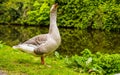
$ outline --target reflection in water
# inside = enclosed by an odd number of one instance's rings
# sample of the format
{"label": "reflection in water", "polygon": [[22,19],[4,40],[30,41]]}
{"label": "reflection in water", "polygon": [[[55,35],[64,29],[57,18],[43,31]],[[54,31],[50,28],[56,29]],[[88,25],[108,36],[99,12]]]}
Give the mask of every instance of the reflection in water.
{"label": "reflection in water", "polygon": [[[86,48],[90,49],[92,52],[96,52],[99,51],[105,53],[116,53],[120,52],[119,49],[120,51],[120,42],[119,37],[120,39],[120,34],[117,32],[106,32],[97,30],[91,31],[84,30],[70,29],[60,28],[61,38],[62,36],[62,42],[61,46],[57,49],[62,55],[69,55],[80,54],[80,52]],[[12,46],[17,44],[21,42],[23,42],[34,36],[38,35],[42,33],[47,33],[48,31],[48,27],[32,27],[16,26],[4,25],[0,25],[0,40],[1,40],[8,45]]]}

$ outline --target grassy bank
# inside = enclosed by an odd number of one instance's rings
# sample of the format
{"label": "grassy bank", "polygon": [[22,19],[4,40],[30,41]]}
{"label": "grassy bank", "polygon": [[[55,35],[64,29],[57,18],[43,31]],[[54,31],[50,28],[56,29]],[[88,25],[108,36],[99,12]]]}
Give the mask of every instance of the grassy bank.
{"label": "grassy bank", "polygon": [[50,56],[46,57],[46,63],[52,67],[48,67],[40,64],[40,59],[39,57],[35,57],[31,55],[24,53],[18,50],[14,50],[10,47],[5,45],[0,44],[0,70],[2,70],[2,71],[7,73],[9,75],[14,75],[12,74],[17,75],[79,75],[79,73],[75,72],[71,69],[66,67],[64,60],[61,60],[56,58],[52,56]]}
{"label": "grassy bank", "polygon": [[35,57],[31,55],[24,53],[18,50],[15,50],[8,46],[1,44],[0,45],[0,75],[2,71],[8,74],[9,75],[91,75],[112,75],[116,73],[120,73],[120,58],[119,54],[103,54],[98,52],[94,54],[91,53],[90,50],[86,49],[85,50],[81,52],[81,56],[77,55],[74,55],[70,57],[65,57],[61,56],[58,52],[56,52],[51,55],[46,57],[46,66],[40,64],[40,57]]}

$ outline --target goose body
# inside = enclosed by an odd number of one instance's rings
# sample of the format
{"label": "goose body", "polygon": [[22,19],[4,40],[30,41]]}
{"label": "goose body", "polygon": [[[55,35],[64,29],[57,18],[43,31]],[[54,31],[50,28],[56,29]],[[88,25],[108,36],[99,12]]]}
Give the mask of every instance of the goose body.
{"label": "goose body", "polygon": [[52,52],[58,48],[61,42],[61,39],[59,31],[57,25],[56,21],[57,11],[57,4],[55,4],[51,7],[50,14],[50,23],[49,30],[48,34],[42,34],[34,37],[28,40],[21,44],[19,44],[15,46],[12,47],[15,49],[19,49],[24,52],[35,55],[36,56],[41,56],[41,63],[44,64],[45,62],[44,61],[44,57],[48,54]]}

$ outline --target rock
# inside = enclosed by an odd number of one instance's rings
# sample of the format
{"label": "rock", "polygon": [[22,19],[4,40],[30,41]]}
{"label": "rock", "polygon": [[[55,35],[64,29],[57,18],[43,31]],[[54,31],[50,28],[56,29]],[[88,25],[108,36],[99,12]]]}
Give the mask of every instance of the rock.
{"label": "rock", "polygon": [[8,75],[6,73],[0,70],[0,75]]}

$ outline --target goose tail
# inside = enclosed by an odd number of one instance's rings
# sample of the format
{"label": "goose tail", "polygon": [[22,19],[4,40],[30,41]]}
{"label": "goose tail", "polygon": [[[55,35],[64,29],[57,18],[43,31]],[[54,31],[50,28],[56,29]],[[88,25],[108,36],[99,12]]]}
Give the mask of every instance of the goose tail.
{"label": "goose tail", "polygon": [[12,49],[18,49],[22,51],[30,54],[34,54],[35,56],[34,50],[36,47],[36,46],[28,44],[20,44],[12,47],[14,48]]}

